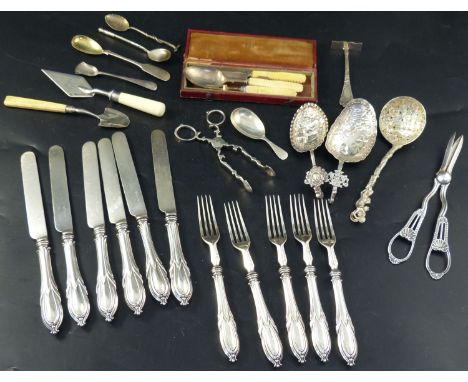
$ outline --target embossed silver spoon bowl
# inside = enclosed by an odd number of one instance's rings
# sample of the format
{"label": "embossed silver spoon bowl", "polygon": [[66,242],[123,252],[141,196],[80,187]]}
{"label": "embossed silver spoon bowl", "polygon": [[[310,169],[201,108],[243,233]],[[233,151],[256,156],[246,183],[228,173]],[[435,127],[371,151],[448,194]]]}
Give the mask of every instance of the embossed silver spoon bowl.
{"label": "embossed silver spoon bowl", "polygon": [[406,96],[402,96],[391,99],[383,108],[379,117],[380,130],[382,134],[388,142],[392,144],[391,148],[382,159],[380,163],[374,172],[365,188],[361,192],[360,199],[355,203],[356,209],[350,214],[350,219],[354,222],[364,223],[366,220],[366,213],[370,207],[371,200],[370,196],[374,193],[373,188],[381,172],[390,158],[394,155],[395,152],[404,146],[414,141],[420,136],[424,129],[426,124],[426,112],[424,106],[414,98]]}
{"label": "embossed silver spoon bowl", "polygon": [[290,139],[292,147],[299,153],[310,152],[312,167],[306,174],[304,182],[314,189],[317,198],[323,198],[323,193],[320,186],[325,182],[327,174],[325,170],[321,167],[316,165],[314,150],[322,145],[326,137],[328,130],[328,120],[322,109],[317,105],[313,103],[306,103],[299,108],[294,115],[290,127]]}

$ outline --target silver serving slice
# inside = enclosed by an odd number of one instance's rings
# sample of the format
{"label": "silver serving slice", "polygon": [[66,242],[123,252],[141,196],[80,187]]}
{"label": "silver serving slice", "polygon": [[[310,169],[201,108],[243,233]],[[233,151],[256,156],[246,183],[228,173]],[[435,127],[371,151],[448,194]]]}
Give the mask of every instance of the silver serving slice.
{"label": "silver serving slice", "polygon": [[93,230],[96,249],[98,270],[97,275],[96,291],[98,308],[100,313],[108,322],[112,321],[118,306],[118,299],[115,279],[109,261],[103,208],[98,159],[95,142],[86,142],[82,148],[82,157],[85,198],[87,221],[88,226]]}
{"label": "silver serving slice", "polygon": [[60,295],[54,277],[51,265],[51,257],[43,205],[41,188],[35,154],[29,150],[21,156],[21,164],[22,178],[28,226],[30,237],[36,241],[37,253],[39,260],[41,280],[40,295],[41,318],[45,326],[53,334],[57,334],[63,319],[63,312]]}
{"label": "silver serving slice", "polygon": [[67,285],[66,292],[68,312],[80,327],[85,324],[90,312],[90,305],[87,290],[81,275],[78,264],[76,254],[72,218],[64,153],[63,149],[59,146],[55,145],[49,149],[49,164],[53,211],[55,227],[57,231],[62,233],[62,243],[66,262],[67,274]]}
{"label": "silver serving slice", "polygon": [[165,306],[170,293],[170,283],[165,269],[156,251],[152,237],[148,220],[148,215],[132,156],[125,133],[115,133],[112,137],[112,143],[119,173],[128,209],[131,215],[135,217],[137,221],[146,256],[146,274],[150,291],[154,298]]}
{"label": "silver serving slice", "polygon": [[98,143],[98,148],[100,164],[109,221],[116,226],[117,235],[122,259],[122,281],[124,292],[125,301],[130,308],[137,315],[141,314],[146,298],[142,277],[133,255],[122,197],[114,154],[111,141],[107,138],[103,138]]}
{"label": "silver serving slice", "polygon": [[180,240],[173,186],[166,140],[163,130],[154,130],[151,135],[152,151],[157,195],[159,210],[165,214],[166,226],[170,248],[170,267],[169,271],[170,275],[172,292],[182,305],[187,305],[193,293],[193,288],[190,276],[190,272],[183,253]]}

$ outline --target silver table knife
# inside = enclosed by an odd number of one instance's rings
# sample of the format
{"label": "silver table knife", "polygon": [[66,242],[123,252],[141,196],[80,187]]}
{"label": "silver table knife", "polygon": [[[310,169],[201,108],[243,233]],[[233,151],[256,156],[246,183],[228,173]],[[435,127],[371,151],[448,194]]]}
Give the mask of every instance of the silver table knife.
{"label": "silver table knife", "polygon": [[37,253],[39,260],[41,280],[40,295],[41,318],[44,324],[52,334],[57,334],[63,319],[63,312],[60,295],[54,277],[51,265],[51,257],[43,205],[41,188],[35,154],[29,150],[21,156],[21,168],[25,202],[29,233],[31,238],[36,240]]}
{"label": "silver table knife", "polygon": [[134,258],[129,235],[118,175],[111,141],[107,138],[103,138],[98,143],[98,149],[105,196],[109,220],[113,224],[115,224],[117,233],[122,260],[123,275],[122,279],[125,301],[130,308],[137,315],[141,314],[146,299],[146,295],[141,274]]}
{"label": "silver table knife", "polygon": [[170,293],[170,283],[165,269],[156,251],[151,234],[148,219],[148,215],[137,174],[127,139],[125,134],[121,132],[117,132],[112,135],[112,143],[119,173],[128,209],[131,215],[135,217],[137,221],[146,256],[146,274],[150,291],[154,298],[165,306]]}
{"label": "silver table knife", "polygon": [[60,146],[54,145],[49,150],[49,164],[53,211],[55,227],[57,231],[62,233],[62,243],[65,257],[67,272],[67,285],[66,292],[68,312],[80,327],[85,324],[90,312],[90,304],[88,298],[87,290],[81,275],[78,264],[76,254],[69,194],[64,152]]}
{"label": "silver table knife", "polygon": [[96,287],[97,303],[100,314],[109,322],[113,320],[116,311],[118,306],[118,298],[114,276],[109,261],[103,207],[100,180],[99,166],[96,146],[94,142],[86,142],[82,148],[82,158],[87,224],[93,230],[96,249],[98,270]]}
{"label": "silver table knife", "polygon": [[184,257],[180,240],[177,218],[177,214],[168,153],[166,139],[163,131],[159,130],[154,130],[151,135],[152,151],[157,195],[159,210],[165,214],[166,226],[170,248],[170,267],[169,271],[170,275],[172,292],[182,305],[187,305],[193,293],[193,288],[190,276],[190,271]]}

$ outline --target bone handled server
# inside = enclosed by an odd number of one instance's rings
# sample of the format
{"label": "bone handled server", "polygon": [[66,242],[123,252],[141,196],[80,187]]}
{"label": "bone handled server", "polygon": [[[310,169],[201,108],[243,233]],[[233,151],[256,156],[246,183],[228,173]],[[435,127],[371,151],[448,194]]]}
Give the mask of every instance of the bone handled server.
{"label": "bone handled server", "polygon": [[67,303],[67,307],[71,317],[75,320],[78,326],[84,326],[89,315],[90,311],[90,306],[87,289],[80,272],[75,247],[74,232],[68,188],[68,184],[64,153],[63,149],[59,146],[55,145],[49,149],[49,158],[50,180],[52,195],[52,201],[54,220],[56,230],[62,234],[62,244],[65,257],[67,273],[67,286],[66,291]]}
{"label": "bone handled server", "polygon": [[21,169],[28,226],[30,237],[36,241],[36,249],[39,261],[41,281],[40,292],[40,305],[42,321],[51,334],[57,334],[63,320],[63,311],[60,294],[55,281],[51,265],[51,255],[43,206],[42,195],[36,159],[34,152],[28,151],[21,156]]}

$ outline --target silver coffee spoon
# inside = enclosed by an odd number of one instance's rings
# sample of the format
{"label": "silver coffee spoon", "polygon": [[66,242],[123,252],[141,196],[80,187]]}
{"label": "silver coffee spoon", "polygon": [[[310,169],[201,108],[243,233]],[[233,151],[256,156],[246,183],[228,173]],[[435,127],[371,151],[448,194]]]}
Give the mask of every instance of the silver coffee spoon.
{"label": "silver coffee spoon", "polygon": [[135,42],[102,28],[98,28],[98,31],[103,34],[132,46],[146,53],[149,59],[155,62],[165,62],[171,58],[171,53],[168,49],[164,48],[159,48],[150,50],[143,46]]}
{"label": "silver coffee spoon", "polygon": [[269,144],[271,148],[280,159],[283,160],[287,159],[288,153],[283,149],[272,142],[267,138],[266,139],[265,127],[263,123],[257,115],[252,111],[246,108],[238,108],[233,110],[230,117],[231,122],[237,131],[246,136],[253,139],[262,140]]}
{"label": "silver coffee spoon", "polygon": [[147,33],[135,27],[130,26],[128,20],[122,16],[115,14],[107,14],[105,17],[105,21],[108,26],[112,29],[118,31],[122,31],[133,30],[139,33],[148,38],[152,39],[157,42],[168,46],[172,48],[175,52],[179,49],[180,45],[175,45],[169,42]]}
{"label": "silver coffee spoon", "polygon": [[124,76],[116,75],[111,73],[100,71],[98,68],[83,61],[83,62],[79,63],[75,68],[75,74],[84,75],[84,76],[93,77],[101,75],[126,81],[153,91],[157,89],[157,85],[155,82],[151,81],[137,79]]}

